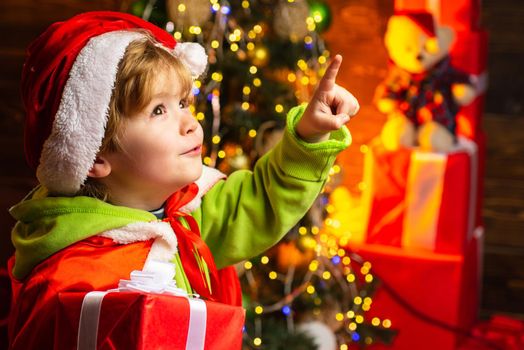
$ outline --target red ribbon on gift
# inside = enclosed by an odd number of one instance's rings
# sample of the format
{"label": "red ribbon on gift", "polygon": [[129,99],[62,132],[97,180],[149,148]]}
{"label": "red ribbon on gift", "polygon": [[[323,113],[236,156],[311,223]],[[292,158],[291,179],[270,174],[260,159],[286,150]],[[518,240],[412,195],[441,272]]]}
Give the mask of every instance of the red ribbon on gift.
{"label": "red ribbon on gift", "polygon": [[[199,228],[197,223],[191,215],[180,211],[181,208],[192,200],[198,194],[198,186],[193,183],[169,196],[165,206],[166,219],[163,220],[169,222],[177,237],[180,256],[184,270],[191,285],[195,292],[206,299],[220,302],[232,305],[241,305],[241,292],[239,280],[234,267],[231,266],[218,270],[211,252],[208,246],[201,237]],[[188,223],[189,229],[182,224],[181,219]]]}

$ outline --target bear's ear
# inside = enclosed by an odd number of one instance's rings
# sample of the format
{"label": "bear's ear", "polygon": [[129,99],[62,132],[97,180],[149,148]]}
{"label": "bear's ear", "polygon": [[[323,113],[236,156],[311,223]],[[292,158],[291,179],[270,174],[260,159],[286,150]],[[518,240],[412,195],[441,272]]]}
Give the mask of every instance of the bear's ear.
{"label": "bear's ear", "polygon": [[438,26],[436,35],[438,39],[440,51],[445,53],[449,53],[450,50],[455,38],[455,34],[454,30],[450,27],[446,26]]}

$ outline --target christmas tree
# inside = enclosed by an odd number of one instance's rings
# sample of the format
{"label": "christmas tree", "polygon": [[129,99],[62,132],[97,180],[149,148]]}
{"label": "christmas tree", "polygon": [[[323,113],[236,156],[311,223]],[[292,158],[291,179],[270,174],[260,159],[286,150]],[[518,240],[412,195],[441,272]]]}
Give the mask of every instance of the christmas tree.
{"label": "christmas tree", "polygon": [[[239,0],[230,2],[221,0],[140,0],[130,4],[130,12],[154,23],[172,33],[177,40],[198,42],[204,46],[208,54],[210,65],[206,77],[194,82],[195,103],[192,107],[205,132],[204,163],[227,173],[240,169],[248,169],[279,140],[284,128],[286,112],[295,105],[308,101],[329,60],[329,54],[320,35],[329,25],[331,20],[329,6],[321,0]],[[370,264],[350,254],[343,248],[347,243],[348,235],[335,229],[337,224],[331,221],[327,199],[335,180],[328,185],[306,217],[275,247],[265,254],[238,267],[244,294],[244,303],[247,313],[244,342],[245,348],[285,349],[347,348],[349,343],[358,343],[364,346],[379,341],[390,342],[393,334],[389,320],[367,319],[364,314],[371,308],[373,292],[379,282],[372,276]],[[335,166],[331,172],[334,180],[340,172],[340,166]]]}

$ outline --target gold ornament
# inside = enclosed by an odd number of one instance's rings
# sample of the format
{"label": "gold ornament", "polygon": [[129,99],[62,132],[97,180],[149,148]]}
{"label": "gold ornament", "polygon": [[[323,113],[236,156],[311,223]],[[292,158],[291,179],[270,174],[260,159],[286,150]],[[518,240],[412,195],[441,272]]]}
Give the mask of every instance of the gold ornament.
{"label": "gold ornament", "polygon": [[306,21],[309,15],[309,6],[305,0],[296,0],[290,3],[286,0],[280,2],[275,11],[274,29],[278,36],[284,39],[289,39],[294,42],[304,39],[309,32]]}
{"label": "gold ornament", "polygon": [[184,28],[192,26],[201,26],[209,20],[211,16],[211,9],[209,0],[166,0],[166,9],[170,20],[174,22],[176,28]]}

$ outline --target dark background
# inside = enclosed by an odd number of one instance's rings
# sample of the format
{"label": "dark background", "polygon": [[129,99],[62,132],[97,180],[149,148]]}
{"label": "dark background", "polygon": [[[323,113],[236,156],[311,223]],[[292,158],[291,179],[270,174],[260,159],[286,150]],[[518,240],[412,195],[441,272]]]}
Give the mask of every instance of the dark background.
{"label": "dark background", "polygon": [[[489,33],[489,73],[490,83],[483,122],[487,137],[487,163],[484,182],[485,190],[483,215],[485,226],[484,266],[481,311],[484,316],[497,312],[503,312],[524,318],[524,151],[524,39],[524,0],[484,0],[482,4],[482,23]],[[105,9],[112,10],[127,9],[128,1],[106,0],[79,1],[63,0],[32,1],[28,0],[1,0],[0,5],[0,264],[4,264],[13,251],[10,241],[10,230],[14,222],[6,210],[24,196],[36,184],[33,174],[26,164],[23,154],[23,126],[24,114],[19,94],[19,83],[21,70],[27,45],[52,22],[65,19],[83,11]],[[343,0],[328,0],[333,8],[341,8],[351,2]],[[338,28],[335,19],[328,37],[336,37],[333,33],[344,32],[345,28]],[[366,127],[379,129],[379,120],[368,119]],[[388,0],[365,0],[364,3],[373,3],[377,6],[392,2]],[[333,16],[340,14],[335,10]]]}

